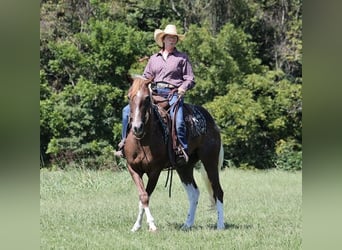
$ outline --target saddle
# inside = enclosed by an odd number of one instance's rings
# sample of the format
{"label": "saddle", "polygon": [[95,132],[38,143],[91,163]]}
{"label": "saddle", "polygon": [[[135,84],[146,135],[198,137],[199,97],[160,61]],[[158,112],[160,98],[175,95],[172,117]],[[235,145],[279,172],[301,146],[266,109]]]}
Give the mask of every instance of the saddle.
{"label": "saddle", "polygon": [[[169,112],[170,106],[168,99],[158,95],[154,94],[152,95],[154,106],[153,104],[154,110],[160,122],[162,128],[164,132],[164,143],[168,145],[169,160],[172,166],[176,166],[176,156],[180,148],[175,127],[175,123],[172,119]],[[185,103],[183,105],[183,112],[186,129],[188,138],[192,138],[206,133],[206,121],[205,117],[198,108],[198,106],[193,105]],[[178,109],[176,106],[176,113]]]}

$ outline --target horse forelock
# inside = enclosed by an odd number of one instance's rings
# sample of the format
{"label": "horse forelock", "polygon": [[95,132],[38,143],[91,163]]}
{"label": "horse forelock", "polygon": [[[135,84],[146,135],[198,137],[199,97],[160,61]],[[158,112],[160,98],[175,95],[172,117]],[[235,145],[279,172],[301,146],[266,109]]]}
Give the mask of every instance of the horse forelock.
{"label": "horse forelock", "polygon": [[140,90],[150,82],[150,80],[145,78],[141,76],[134,78],[133,83],[129,91],[128,95],[130,99],[137,95],[138,91]]}

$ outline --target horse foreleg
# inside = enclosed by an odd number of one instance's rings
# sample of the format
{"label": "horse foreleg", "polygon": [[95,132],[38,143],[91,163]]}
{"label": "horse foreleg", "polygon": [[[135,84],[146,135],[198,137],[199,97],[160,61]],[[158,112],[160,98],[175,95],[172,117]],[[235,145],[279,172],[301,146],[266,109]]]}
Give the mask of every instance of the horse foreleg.
{"label": "horse foreleg", "polygon": [[183,231],[184,230],[190,229],[193,226],[195,218],[195,215],[197,207],[199,195],[200,194],[198,189],[193,183],[187,184],[183,183],[183,185],[187,193],[188,198],[189,202],[189,208],[186,221],[185,222],[182,227]]}
{"label": "horse foreleg", "polygon": [[141,227],[144,211],[144,209],[142,205],[141,201],[139,201],[139,207],[137,219],[131,230],[133,232],[134,232],[140,229]]}
{"label": "horse foreleg", "polygon": [[155,171],[157,172],[149,173],[148,176],[148,181],[146,189],[147,197],[147,201],[145,209],[146,216],[147,218],[147,222],[149,226],[149,230],[152,231],[156,231],[157,229],[157,228],[154,223],[154,219],[151,214],[149,207],[149,199],[151,195],[154,190],[158,180],[160,173],[160,171]]}
{"label": "horse foreleg", "polygon": [[144,212],[146,213],[147,221],[149,228],[150,231],[154,231],[157,229],[154,223],[154,219],[151,214],[149,207],[149,196],[146,190],[145,190],[143,181],[142,176],[137,173],[129,166],[128,165],[128,169],[136,186],[138,190],[139,196],[139,209],[137,219],[134,225],[130,231],[134,232],[140,229]]}
{"label": "horse foreleg", "polygon": [[133,232],[135,232],[141,228],[144,212],[146,213],[147,221],[147,222],[149,226],[149,230],[152,231],[156,231],[157,229],[154,223],[154,219],[152,215],[151,214],[150,210],[148,206],[147,207],[143,207],[142,203],[143,202],[139,201],[139,210],[138,214],[137,219],[131,230]]}
{"label": "horse foreleg", "polygon": [[154,219],[151,214],[150,210],[148,206],[144,208],[142,203],[143,202],[139,201],[139,210],[138,214],[137,219],[131,230],[133,232],[135,232],[141,228],[144,212],[146,213],[147,221],[147,222],[149,226],[149,230],[152,231],[156,231],[157,229],[154,223]]}
{"label": "horse foreleg", "polygon": [[149,231],[152,231],[153,232],[157,230],[157,228],[154,222],[154,219],[152,215],[151,214],[149,207],[148,206],[144,208],[145,210],[146,215],[147,219],[147,222],[149,226]]}

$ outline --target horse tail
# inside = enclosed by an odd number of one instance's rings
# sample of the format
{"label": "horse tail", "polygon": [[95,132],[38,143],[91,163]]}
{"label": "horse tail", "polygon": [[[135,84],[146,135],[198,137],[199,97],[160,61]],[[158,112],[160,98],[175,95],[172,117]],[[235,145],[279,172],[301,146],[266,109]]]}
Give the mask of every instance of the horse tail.
{"label": "horse tail", "polygon": [[[204,182],[209,195],[209,202],[210,200],[209,210],[213,210],[215,209],[216,201],[214,195],[213,189],[209,179],[206,171],[202,163],[201,166],[200,170],[202,178]],[[222,143],[221,143],[219,155],[218,164],[218,170],[222,169],[224,157],[224,152]]]}
{"label": "horse tail", "polygon": [[219,155],[218,168],[219,171],[221,169],[223,165],[224,155],[224,151],[222,143],[221,143]]}

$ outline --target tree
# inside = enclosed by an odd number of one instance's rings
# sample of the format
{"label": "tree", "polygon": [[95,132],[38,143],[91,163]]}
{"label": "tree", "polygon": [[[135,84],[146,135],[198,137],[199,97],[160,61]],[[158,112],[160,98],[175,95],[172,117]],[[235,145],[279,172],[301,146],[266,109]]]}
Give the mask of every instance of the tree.
{"label": "tree", "polygon": [[158,50],[153,38],[153,29],[165,27],[169,23],[175,23],[180,33],[186,33],[186,39],[176,47],[188,54],[194,69],[196,84],[194,89],[186,93],[186,101],[208,107],[222,129],[222,135],[227,159],[237,165],[248,165],[260,168],[277,167],[287,169],[296,164],[301,164],[301,125],[302,0],[269,0],[261,1],[229,0],[188,0],[184,1],[172,0],[150,0],[146,1],[126,0],[42,0],[41,5],[41,33],[40,40],[41,98],[40,102],[41,120],[41,148],[42,160],[47,161],[87,161],[89,166],[98,166],[105,164],[106,158],[111,159],[112,144],[120,139],[121,121],[121,109],[127,102],[125,95],[129,86],[127,79],[127,73],[141,74],[147,61],[140,61]]}
{"label": "tree", "polygon": [[[75,150],[87,145],[91,145],[100,139],[112,146],[120,137],[121,108],[125,105],[125,93],[129,86],[127,74],[132,64],[145,53],[147,49],[145,36],[143,32],[139,32],[119,22],[90,20],[88,25],[83,32],[78,33],[64,40],[50,41],[45,51],[49,56],[42,61],[47,63],[42,66],[42,77],[41,89],[45,92],[47,88],[51,96],[45,100],[41,100],[41,137],[43,156],[47,153],[58,159],[67,153],[69,159],[79,159]],[[77,96],[83,96],[82,103],[78,103]],[[110,110],[105,103],[113,105]],[[94,93],[86,92],[88,87]],[[85,96],[86,94],[91,96],[97,101]],[[96,97],[92,96],[97,93]]]}
{"label": "tree", "polygon": [[240,27],[247,33],[251,35],[254,41],[258,46],[258,52],[257,56],[262,60],[263,64],[268,65],[274,70],[280,69],[286,73],[287,77],[297,78],[302,76],[301,72],[302,68],[302,0],[266,0],[261,2],[253,1],[232,0],[230,21]]}
{"label": "tree", "polygon": [[210,32],[209,27],[193,25],[190,26],[185,40],[180,44],[180,48],[188,53],[189,57],[192,62],[193,68],[195,75],[196,86],[188,95],[190,101],[199,104],[203,104],[212,100],[217,96],[225,95],[227,92],[227,86],[234,82],[241,82],[245,75],[252,73],[260,73],[266,69],[260,65],[260,60],[255,57],[255,45],[251,40],[250,36],[232,24],[227,23],[216,36],[212,36]]}
{"label": "tree", "polygon": [[[254,74],[249,75],[244,79],[243,84],[231,84],[227,95],[218,97],[205,105],[212,113],[222,132],[223,143],[225,146],[226,157],[237,165],[244,164],[258,168],[271,168],[276,166],[275,162],[277,146],[282,146],[279,141],[287,141],[298,146],[291,149],[298,152],[302,149],[299,146],[301,142],[301,85],[292,83],[284,78],[284,73],[279,72],[269,72],[262,76]],[[293,166],[295,169],[299,166]]]}
{"label": "tree", "polygon": [[[121,90],[112,86],[95,84],[82,78],[80,78],[76,84],[66,86],[62,92],[52,94],[51,98],[41,101],[41,127],[45,133],[51,135],[46,146],[46,153],[49,154],[52,160],[61,166],[71,162],[76,162],[85,164],[86,161],[99,156],[103,153],[101,149],[112,146],[114,141],[113,132],[115,122],[119,122],[122,116],[116,116],[115,107],[119,105]],[[92,167],[96,167],[95,163],[91,160]]]}

